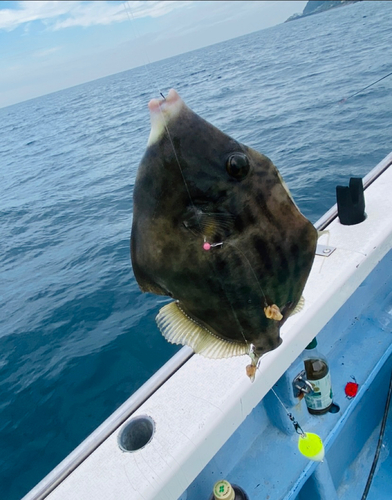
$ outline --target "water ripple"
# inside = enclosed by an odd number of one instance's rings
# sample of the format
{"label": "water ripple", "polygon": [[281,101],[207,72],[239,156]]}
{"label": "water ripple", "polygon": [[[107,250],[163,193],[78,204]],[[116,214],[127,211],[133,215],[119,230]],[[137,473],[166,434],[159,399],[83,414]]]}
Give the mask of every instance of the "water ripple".
{"label": "water ripple", "polygon": [[179,348],[167,343],[156,329],[154,317],[163,299],[147,294],[141,295],[132,274],[129,255],[129,238],[132,219],[132,188],[149,133],[148,100],[175,86],[191,108],[237,139],[268,155],[277,164],[303,213],[315,222],[334,202],[336,184],[347,184],[349,176],[363,176],[391,150],[392,77],[380,82],[342,105],[338,102],[391,71],[392,32],[389,20],[392,13],[391,2],[361,2],[154,63],[147,75],[144,67],[138,68],[0,110],[0,222],[1,226],[0,257],[2,272],[0,295],[0,391],[0,481],[3,499],[15,500],[21,497],[148,378]]}

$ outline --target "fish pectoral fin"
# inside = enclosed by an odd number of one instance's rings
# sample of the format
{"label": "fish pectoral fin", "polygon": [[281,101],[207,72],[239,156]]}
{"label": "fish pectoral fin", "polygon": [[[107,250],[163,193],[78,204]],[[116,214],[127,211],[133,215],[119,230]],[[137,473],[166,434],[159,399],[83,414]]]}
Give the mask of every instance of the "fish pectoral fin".
{"label": "fish pectoral fin", "polygon": [[183,223],[186,228],[197,234],[201,234],[208,238],[213,238],[217,235],[224,235],[231,232],[235,219],[234,215],[227,213],[210,212],[196,211],[198,212],[188,213],[184,218]]}
{"label": "fish pectoral fin", "polygon": [[303,309],[305,304],[305,300],[303,296],[301,296],[296,306],[292,312],[291,312],[290,316],[294,315],[299,312]]}
{"label": "fish pectoral fin", "polygon": [[156,318],[157,325],[163,335],[170,343],[190,346],[194,352],[208,358],[217,359],[243,355],[249,353],[249,346],[245,343],[237,342],[225,340],[218,337],[191,318],[181,309],[180,304],[176,301],[168,304],[161,308]]}
{"label": "fish pectoral fin", "polygon": [[204,234],[209,236],[213,236],[217,233],[221,235],[231,231],[233,225],[236,217],[231,214],[227,213],[203,213],[201,220],[201,226]]}

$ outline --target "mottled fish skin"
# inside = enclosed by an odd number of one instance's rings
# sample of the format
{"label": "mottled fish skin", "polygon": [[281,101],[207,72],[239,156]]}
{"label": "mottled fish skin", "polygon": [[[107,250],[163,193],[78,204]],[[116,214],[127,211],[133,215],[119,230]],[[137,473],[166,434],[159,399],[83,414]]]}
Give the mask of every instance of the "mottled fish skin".
{"label": "mottled fish skin", "polygon": [[[254,345],[257,358],[280,345],[279,329],[294,309],[300,298],[313,262],[318,232],[296,207],[270,159],[228,136],[189,109],[173,89],[165,101],[151,100],[150,107],[153,127],[147,149],[141,161],[135,183],[131,251],[134,274],[142,291],[174,297],[184,312],[219,338],[240,343],[246,342]],[[229,157],[238,154],[247,155],[250,172],[242,179],[238,180],[227,173],[226,165]],[[279,321],[265,317],[264,307],[274,304],[278,305],[283,317]],[[202,249],[205,239],[211,244],[223,243],[207,251]]]}

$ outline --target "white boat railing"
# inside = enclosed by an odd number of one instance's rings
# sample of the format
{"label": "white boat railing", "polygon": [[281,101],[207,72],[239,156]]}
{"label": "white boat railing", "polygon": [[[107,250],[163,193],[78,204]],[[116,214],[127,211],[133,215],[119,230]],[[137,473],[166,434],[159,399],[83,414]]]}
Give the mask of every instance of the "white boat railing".
{"label": "white boat railing", "polygon": [[[363,178],[363,186],[365,190],[368,187],[388,168],[392,165],[392,152],[391,152]],[[320,231],[324,229],[338,216],[337,205],[338,204],[334,204],[315,224],[316,229]]]}
{"label": "white boat railing", "polygon": [[[45,498],[66,478],[81,464],[139,408],[183,366],[193,355],[193,351],[189,347],[184,347],[178,352],[120,407],[55,468],[22,499],[25,500],[41,500]],[[363,180],[365,190],[392,164],[392,153],[391,153],[365,176]],[[337,216],[337,205],[335,205],[316,222],[315,227],[320,230],[325,229]]]}
{"label": "white boat railing", "polygon": [[164,384],[173,373],[177,370],[194,354],[191,348],[185,346],[171,358],[131,396],[114,412],[74,450],[22,499],[25,500],[39,500],[43,499],[65,478],[93,452],[103,442],[131,416],[159,387]]}

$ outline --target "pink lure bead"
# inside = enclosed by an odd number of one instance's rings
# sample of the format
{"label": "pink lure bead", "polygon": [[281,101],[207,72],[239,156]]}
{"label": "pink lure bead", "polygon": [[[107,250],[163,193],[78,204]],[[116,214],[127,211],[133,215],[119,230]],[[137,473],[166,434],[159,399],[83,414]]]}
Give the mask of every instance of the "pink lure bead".
{"label": "pink lure bead", "polygon": [[208,242],[205,242],[203,245],[203,249],[207,251],[210,250],[211,246]]}

